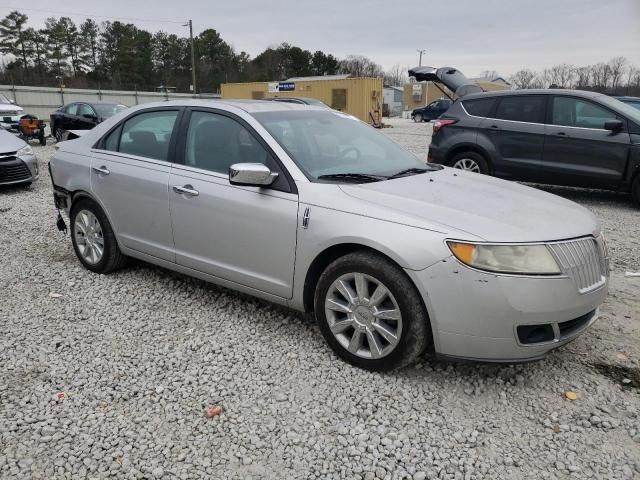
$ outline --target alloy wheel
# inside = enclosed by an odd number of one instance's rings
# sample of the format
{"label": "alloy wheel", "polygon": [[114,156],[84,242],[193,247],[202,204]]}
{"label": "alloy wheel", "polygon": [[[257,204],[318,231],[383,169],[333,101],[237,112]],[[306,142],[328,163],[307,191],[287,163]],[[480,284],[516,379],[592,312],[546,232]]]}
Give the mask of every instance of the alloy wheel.
{"label": "alloy wheel", "polygon": [[75,216],[74,231],[75,239],[78,252],[85,262],[93,265],[98,263],[102,259],[104,252],[104,240],[102,228],[99,221],[95,215],[88,210],[82,210]]}
{"label": "alloy wheel", "polygon": [[392,293],[383,283],[371,276],[355,272],[342,275],[332,283],[325,296],[325,313],[330,330],[339,343],[352,354],[365,359],[376,359],[381,358],[391,353],[399,343],[402,332],[402,315],[398,304]]}
{"label": "alloy wheel", "polygon": [[461,158],[454,163],[453,168],[469,171],[476,173],[481,173],[480,167],[476,161],[472,159],[468,158]]}

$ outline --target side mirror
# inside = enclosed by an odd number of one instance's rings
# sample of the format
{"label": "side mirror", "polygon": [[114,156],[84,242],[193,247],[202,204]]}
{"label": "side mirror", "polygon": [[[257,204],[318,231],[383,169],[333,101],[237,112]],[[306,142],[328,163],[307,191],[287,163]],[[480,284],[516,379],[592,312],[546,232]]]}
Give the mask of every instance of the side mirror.
{"label": "side mirror", "polygon": [[11,104],[16,105],[16,101],[12,99],[9,100]]}
{"label": "side mirror", "polygon": [[230,166],[229,171],[229,180],[232,185],[257,186],[259,187],[271,185],[278,176],[276,172],[271,172],[269,168],[263,164],[259,163],[238,163]]}
{"label": "side mirror", "polygon": [[97,120],[97,117],[95,115],[91,114],[83,114],[82,117],[93,121]]}
{"label": "side mirror", "polygon": [[620,132],[623,128],[623,122],[619,120],[610,120],[605,122],[604,127],[605,130],[608,130],[615,134],[616,133]]}

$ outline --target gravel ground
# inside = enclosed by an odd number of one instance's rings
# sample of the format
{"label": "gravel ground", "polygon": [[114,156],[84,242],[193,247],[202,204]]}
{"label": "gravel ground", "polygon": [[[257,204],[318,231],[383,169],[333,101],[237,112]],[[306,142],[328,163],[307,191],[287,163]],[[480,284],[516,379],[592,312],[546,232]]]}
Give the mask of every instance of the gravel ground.
{"label": "gravel ground", "polygon": [[[315,324],[306,316],[149,265],[135,264],[113,275],[99,276],[84,270],[74,256],[70,240],[55,229],[50,184],[46,176],[30,188],[0,189],[0,287],[3,293],[0,308],[0,478],[38,479],[169,478],[234,478],[489,479],[640,478],[640,278],[625,278],[624,271],[640,271],[640,213],[616,194],[551,189],[592,209],[603,222],[612,256],[611,295],[603,307],[603,316],[588,333],[538,363],[508,366],[439,363],[428,358],[397,373],[376,374],[359,370],[338,360],[326,346]],[[395,119],[384,132],[424,156],[429,126]],[[53,149],[36,147],[43,173]],[[567,389],[578,394],[574,402],[564,397]]]}

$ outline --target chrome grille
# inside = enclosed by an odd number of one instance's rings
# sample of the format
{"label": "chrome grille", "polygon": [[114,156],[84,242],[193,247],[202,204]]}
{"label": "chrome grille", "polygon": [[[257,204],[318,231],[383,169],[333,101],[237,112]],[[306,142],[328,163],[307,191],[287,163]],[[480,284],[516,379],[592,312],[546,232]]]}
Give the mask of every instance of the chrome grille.
{"label": "chrome grille", "polygon": [[604,246],[604,242],[600,239],[597,240],[592,237],[588,237],[578,239],[550,244],[548,245],[556,258],[563,272],[573,280],[581,294],[594,290],[605,283],[608,272],[607,261]]}

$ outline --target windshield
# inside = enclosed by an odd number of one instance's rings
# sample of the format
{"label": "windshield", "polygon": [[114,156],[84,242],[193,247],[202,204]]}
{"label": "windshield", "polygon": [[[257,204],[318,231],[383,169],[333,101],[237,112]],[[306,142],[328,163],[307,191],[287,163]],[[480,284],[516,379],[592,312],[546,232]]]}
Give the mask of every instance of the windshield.
{"label": "windshield", "polygon": [[600,95],[596,97],[598,101],[605,105],[610,107],[627,117],[628,119],[633,121],[636,125],[640,126],[640,110],[627,103],[625,103],[615,98],[604,95]]}
{"label": "windshield", "polygon": [[10,104],[11,102],[4,94],[0,94],[0,103]]}
{"label": "windshield", "polygon": [[120,104],[94,104],[93,106],[97,112],[100,117],[104,119],[108,118],[120,112],[128,107],[124,105]]}
{"label": "windshield", "polygon": [[315,111],[283,111],[254,113],[253,115],[269,132],[309,178],[316,181],[320,176],[347,174],[366,175],[387,177],[408,169],[429,169],[428,165],[368,125],[352,117],[339,112],[313,110]]}

